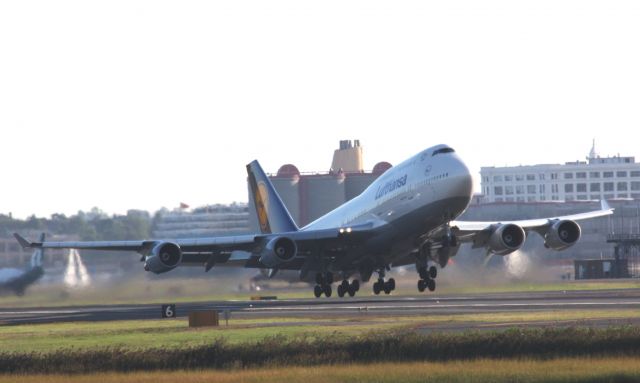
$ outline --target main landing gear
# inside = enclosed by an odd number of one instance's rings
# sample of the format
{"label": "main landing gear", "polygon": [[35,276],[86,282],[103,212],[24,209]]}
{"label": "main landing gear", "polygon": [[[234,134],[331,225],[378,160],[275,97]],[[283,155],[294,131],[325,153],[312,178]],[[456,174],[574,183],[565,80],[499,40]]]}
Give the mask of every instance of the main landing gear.
{"label": "main landing gear", "polygon": [[332,289],[331,284],[333,281],[333,274],[329,272],[323,274],[319,272],[316,276],[316,284],[314,288],[314,295],[317,299],[324,294],[327,297],[331,297],[332,293]]}
{"label": "main landing gear", "polygon": [[385,282],[383,278],[379,278],[378,281],[373,284],[373,290],[374,294],[379,295],[383,290],[386,295],[391,294],[391,291],[395,290],[395,279],[391,278]]}
{"label": "main landing gear", "polygon": [[377,281],[373,285],[373,291],[375,295],[379,295],[383,291],[387,295],[391,293],[391,291],[395,290],[396,285],[393,277],[386,281],[384,279],[385,274],[383,269],[377,273],[379,273],[379,277]]}
{"label": "main landing gear", "polygon": [[432,266],[428,268],[423,266],[418,268],[418,272],[421,278],[418,282],[417,285],[419,292],[423,292],[427,289],[432,292],[435,290],[436,286],[435,278],[437,277],[437,270],[435,266]]}
{"label": "main landing gear", "polygon": [[342,282],[337,288],[337,293],[340,298],[344,297],[345,294],[347,294],[351,297],[355,296],[356,292],[359,291],[360,285],[358,280],[356,279],[349,283],[349,281],[345,279]]}

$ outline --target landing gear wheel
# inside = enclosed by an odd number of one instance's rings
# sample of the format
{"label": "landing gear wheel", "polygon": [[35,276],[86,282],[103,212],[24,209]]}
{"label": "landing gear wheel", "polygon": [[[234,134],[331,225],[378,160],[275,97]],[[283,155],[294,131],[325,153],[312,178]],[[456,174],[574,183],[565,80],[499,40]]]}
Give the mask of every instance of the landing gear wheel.
{"label": "landing gear wheel", "polygon": [[384,292],[387,296],[388,295],[390,294],[392,290],[389,282],[385,282],[387,283],[384,283]]}
{"label": "landing gear wheel", "polygon": [[373,291],[375,295],[379,295],[381,290],[381,286],[380,282],[375,282],[373,285]]}
{"label": "landing gear wheel", "polygon": [[349,286],[349,282],[347,280],[343,280],[340,285],[341,287],[342,285],[342,287],[346,292],[346,290]]}
{"label": "landing gear wheel", "polygon": [[332,293],[332,289],[331,285],[326,284],[328,285],[323,286],[323,291],[326,297],[331,297]]}
{"label": "landing gear wheel", "polygon": [[352,283],[347,290],[348,293],[350,297],[356,296],[355,295],[357,291],[354,287]]}
{"label": "landing gear wheel", "polygon": [[427,286],[429,290],[429,291],[433,292],[434,291],[436,287],[436,283],[435,280],[431,279],[430,279],[425,282],[427,282]]}
{"label": "landing gear wheel", "polygon": [[351,285],[354,291],[355,292],[359,291],[360,287],[360,285],[359,280],[356,279],[352,281]]}
{"label": "landing gear wheel", "polygon": [[418,273],[421,279],[425,280],[429,278],[429,272],[428,272],[426,267],[421,267],[418,269]]}
{"label": "landing gear wheel", "polygon": [[419,292],[424,292],[424,291],[426,288],[426,284],[425,280],[421,279],[417,281],[417,287]]}
{"label": "landing gear wheel", "polygon": [[435,266],[431,266],[429,269],[429,276],[432,278],[430,279],[435,279],[437,276],[437,268]]}
{"label": "landing gear wheel", "polygon": [[343,284],[339,285],[338,285],[337,289],[337,293],[340,298],[344,297],[345,293],[345,289]]}
{"label": "landing gear wheel", "polygon": [[396,284],[394,278],[390,278],[387,282],[391,291],[394,291],[396,287]]}
{"label": "landing gear wheel", "polygon": [[317,299],[318,298],[323,294],[323,290],[321,286],[320,285],[316,285],[314,288],[314,295]]}

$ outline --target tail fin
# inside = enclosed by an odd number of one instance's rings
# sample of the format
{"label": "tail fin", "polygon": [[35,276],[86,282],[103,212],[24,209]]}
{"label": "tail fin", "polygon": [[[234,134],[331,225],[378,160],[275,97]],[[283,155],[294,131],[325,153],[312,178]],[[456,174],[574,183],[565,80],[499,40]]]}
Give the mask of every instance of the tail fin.
{"label": "tail fin", "polygon": [[257,161],[254,161],[247,165],[247,171],[251,190],[260,227],[262,233],[292,232],[298,230],[297,226],[268,178]]}
{"label": "tail fin", "polygon": [[[42,266],[43,249],[41,248],[36,248],[33,253],[31,259],[31,267],[33,268]],[[42,233],[39,240],[42,244],[45,240],[45,233]]]}

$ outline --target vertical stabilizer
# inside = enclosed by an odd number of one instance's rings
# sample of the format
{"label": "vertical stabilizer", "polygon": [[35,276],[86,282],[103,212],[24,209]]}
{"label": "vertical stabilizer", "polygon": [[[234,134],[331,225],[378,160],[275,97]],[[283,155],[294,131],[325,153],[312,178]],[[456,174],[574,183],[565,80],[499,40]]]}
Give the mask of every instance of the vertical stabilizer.
{"label": "vertical stabilizer", "polygon": [[267,233],[290,232],[297,231],[298,228],[287,209],[268,178],[257,161],[254,161],[247,165],[247,170],[251,192],[253,197],[258,220],[261,232],[265,234]]}

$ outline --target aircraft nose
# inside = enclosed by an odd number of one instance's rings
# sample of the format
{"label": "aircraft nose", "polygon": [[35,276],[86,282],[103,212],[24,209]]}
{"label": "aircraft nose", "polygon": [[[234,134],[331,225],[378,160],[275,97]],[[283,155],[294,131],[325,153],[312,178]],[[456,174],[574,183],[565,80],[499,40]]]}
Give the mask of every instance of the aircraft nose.
{"label": "aircraft nose", "polygon": [[453,194],[457,196],[461,196],[471,198],[473,191],[473,178],[468,168],[465,163],[458,159],[453,176],[453,185],[452,189]]}

